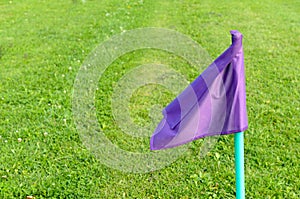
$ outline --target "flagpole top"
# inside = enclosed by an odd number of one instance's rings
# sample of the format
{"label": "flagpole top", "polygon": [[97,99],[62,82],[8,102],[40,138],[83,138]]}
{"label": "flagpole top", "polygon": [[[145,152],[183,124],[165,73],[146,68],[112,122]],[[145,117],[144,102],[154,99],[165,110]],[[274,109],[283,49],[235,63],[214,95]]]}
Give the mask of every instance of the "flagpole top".
{"label": "flagpole top", "polygon": [[242,40],[243,37],[242,33],[241,33],[237,30],[231,30],[230,32],[232,40],[232,42],[233,42],[237,41]]}
{"label": "flagpole top", "polygon": [[231,30],[230,32],[232,36],[232,37],[237,38],[243,37],[242,36],[242,34],[237,30]]}

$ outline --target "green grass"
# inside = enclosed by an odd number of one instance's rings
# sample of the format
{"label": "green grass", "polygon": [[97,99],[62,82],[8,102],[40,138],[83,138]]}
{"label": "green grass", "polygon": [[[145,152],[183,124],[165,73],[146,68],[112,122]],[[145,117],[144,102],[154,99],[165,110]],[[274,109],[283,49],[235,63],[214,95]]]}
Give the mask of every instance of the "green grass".
{"label": "green grass", "polygon": [[[188,152],[166,168],[143,174],[125,173],[103,165],[82,143],[73,120],[72,105],[73,84],[80,67],[90,52],[102,42],[123,31],[143,27],[160,27],[172,29],[187,35],[200,44],[214,59],[230,45],[229,29],[237,29],[243,33],[247,84],[247,102],[249,121],[249,128],[245,133],[245,160],[246,198],[300,198],[300,174],[300,87],[300,56],[300,3],[296,1],[222,1],[201,1],[196,0],[184,1],[124,1],[118,0],[106,1],[86,0],[86,4],[78,0],[54,1],[38,1],[28,0],[12,1],[0,0],[0,172],[0,198],[25,198],[30,195],[40,198],[234,198],[235,192],[233,141],[233,135],[222,136],[207,156],[199,159],[199,149],[203,140],[190,143]],[[111,97],[114,86],[126,72],[138,65],[148,63],[158,63],[168,65],[186,77],[190,82],[200,73],[181,59],[164,52],[148,49],[129,53],[116,60],[105,72],[99,83],[99,89],[96,93],[97,116],[100,124],[106,135],[115,144],[128,151],[148,152],[148,138],[134,138],[123,133],[114,122],[111,111]],[[149,85],[136,90],[130,102],[131,114],[134,121],[141,126],[149,121],[149,106],[158,103],[164,106],[175,96],[163,88]]]}

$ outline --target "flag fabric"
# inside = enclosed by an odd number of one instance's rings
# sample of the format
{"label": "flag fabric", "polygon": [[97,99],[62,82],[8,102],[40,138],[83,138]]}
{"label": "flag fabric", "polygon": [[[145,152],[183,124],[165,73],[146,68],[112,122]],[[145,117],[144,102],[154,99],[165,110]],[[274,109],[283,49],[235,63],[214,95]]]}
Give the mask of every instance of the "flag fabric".
{"label": "flag fabric", "polygon": [[164,117],[157,127],[150,140],[150,150],[157,150],[175,147],[206,136],[221,135],[235,133],[243,131],[248,128],[248,123],[246,107],[245,74],[244,76],[244,59],[242,43],[242,34],[235,30],[230,31],[232,38],[232,45],[226,50],[199,76],[162,111]]}

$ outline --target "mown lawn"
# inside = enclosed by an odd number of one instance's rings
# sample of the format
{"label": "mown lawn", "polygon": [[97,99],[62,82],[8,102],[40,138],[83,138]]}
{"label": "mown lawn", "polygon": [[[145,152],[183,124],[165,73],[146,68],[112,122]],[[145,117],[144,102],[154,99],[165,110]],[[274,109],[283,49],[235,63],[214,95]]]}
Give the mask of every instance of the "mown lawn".
{"label": "mown lawn", "polygon": [[[229,30],[236,29],[243,33],[247,87],[247,102],[249,122],[249,128],[245,133],[245,160],[246,194],[247,198],[300,198],[300,73],[300,1],[222,1],[176,0],[152,1],[142,0],[138,1],[122,0],[99,1],[93,0],[40,1],[26,0],[14,1],[0,0],[0,198],[24,198],[33,195],[36,199],[44,198],[235,198],[235,184],[233,135],[220,137],[213,149],[202,159],[199,155],[203,140],[198,140],[188,145],[189,149],[173,163],[159,170],[143,173],[127,173],[108,166],[90,152],[82,142],[74,122],[72,106],[73,87],[77,74],[89,53],[101,43],[113,36],[132,29],[146,27],[160,27],[175,30],[188,36],[200,44],[209,54],[213,60],[231,44]],[[149,138],[135,138],[123,133],[114,119],[111,106],[114,87],[124,75],[138,65],[153,63],[168,65],[190,81],[199,75],[199,71],[180,58],[168,53],[152,49],[146,49],[129,53],[117,59],[102,75],[96,94],[96,109],[99,125],[111,142],[127,151],[142,153],[149,153]],[[149,122],[149,106],[158,103],[163,107],[176,96],[163,87],[150,84],[140,88],[133,94],[129,106],[132,120],[142,127]]]}

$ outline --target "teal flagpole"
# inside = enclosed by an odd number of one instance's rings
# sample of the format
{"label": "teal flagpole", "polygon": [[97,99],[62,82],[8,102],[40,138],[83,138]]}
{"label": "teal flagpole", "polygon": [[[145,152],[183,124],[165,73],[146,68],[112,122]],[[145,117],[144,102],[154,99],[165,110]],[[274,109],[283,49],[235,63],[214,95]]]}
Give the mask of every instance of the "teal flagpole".
{"label": "teal flagpole", "polygon": [[244,137],[243,132],[238,132],[240,133],[235,133],[234,137],[235,153],[235,161],[236,179],[236,199],[245,199],[245,195],[244,170]]}

